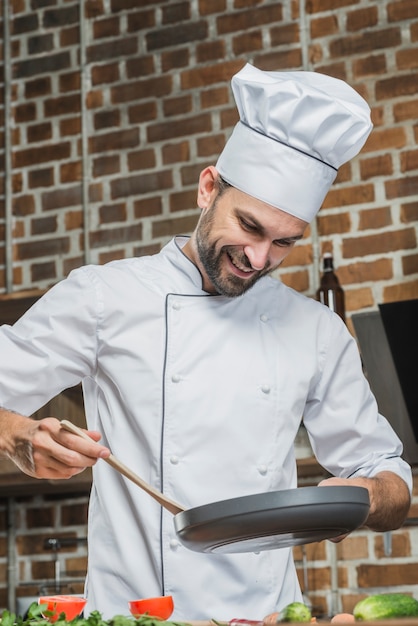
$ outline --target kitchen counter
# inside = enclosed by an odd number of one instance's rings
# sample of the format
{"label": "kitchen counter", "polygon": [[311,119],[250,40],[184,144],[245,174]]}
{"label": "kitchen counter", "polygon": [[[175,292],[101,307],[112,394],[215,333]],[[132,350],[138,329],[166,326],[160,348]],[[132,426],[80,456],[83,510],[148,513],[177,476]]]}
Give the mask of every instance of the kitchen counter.
{"label": "kitchen counter", "polygon": [[[418,617],[405,617],[401,618],[380,620],[369,622],[330,622],[319,620],[313,623],[319,624],[322,626],[338,626],[338,624],[342,624],[353,623],[360,624],[363,626],[418,626]],[[203,621],[191,621],[186,623],[192,626],[214,626],[218,625],[223,626],[228,626],[228,622],[224,622],[216,620],[216,622],[211,620],[207,621],[201,620]],[[262,622],[246,622],[243,620],[239,626],[249,626],[257,624],[262,624]],[[299,622],[292,622],[293,626],[298,626]]]}

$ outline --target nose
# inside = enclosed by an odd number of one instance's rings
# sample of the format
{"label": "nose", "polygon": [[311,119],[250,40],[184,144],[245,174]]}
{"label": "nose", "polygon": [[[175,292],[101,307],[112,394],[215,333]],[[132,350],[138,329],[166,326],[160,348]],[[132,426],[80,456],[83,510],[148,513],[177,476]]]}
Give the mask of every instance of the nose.
{"label": "nose", "polygon": [[269,255],[271,246],[271,242],[259,242],[245,246],[244,247],[244,252],[250,263],[253,269],[259,271],[264,269],[269,262]]}

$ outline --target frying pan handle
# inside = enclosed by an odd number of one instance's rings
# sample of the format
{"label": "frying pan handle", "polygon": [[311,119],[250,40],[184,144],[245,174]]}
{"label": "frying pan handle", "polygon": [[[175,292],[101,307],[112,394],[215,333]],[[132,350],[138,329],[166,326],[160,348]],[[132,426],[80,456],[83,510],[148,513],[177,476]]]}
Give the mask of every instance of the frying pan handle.
{"label": "frying pan handle", "polygon": [[[173,501],[156,489],[147,483],[124,464],[111,454],[108,458],[103,459],[111,466],[146,492],[168,511],[175,515],[180,512],[186,511],[184,507]],[[70,432],[81,437],[90,442],[93,440],[81,429],[66,419],[60,422],[61,427]]]}

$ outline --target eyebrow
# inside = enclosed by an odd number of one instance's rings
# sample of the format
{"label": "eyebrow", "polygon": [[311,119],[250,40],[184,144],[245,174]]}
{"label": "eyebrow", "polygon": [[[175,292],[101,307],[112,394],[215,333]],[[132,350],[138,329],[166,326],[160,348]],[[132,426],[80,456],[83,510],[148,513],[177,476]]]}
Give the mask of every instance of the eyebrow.
{"label": "eyebrow", "polygon": [[280,237],[275,239],[275,241],[293,241],[295,242],[301,240],[303,237],[303,235],[296,235],[294,236]]}
{"label": "eyebrow", "polygon": [[[235,207],[236,214],[244,218],[249,221],[251,221],[254,227],[258,229],[261,233],[265,233],[265,228],[252,214],[248,214],[244,209],[240,209],[239,207]],[[303,238],[303,234],[298,235],[278,237],[273,240],[277,241],[298,241]]]}

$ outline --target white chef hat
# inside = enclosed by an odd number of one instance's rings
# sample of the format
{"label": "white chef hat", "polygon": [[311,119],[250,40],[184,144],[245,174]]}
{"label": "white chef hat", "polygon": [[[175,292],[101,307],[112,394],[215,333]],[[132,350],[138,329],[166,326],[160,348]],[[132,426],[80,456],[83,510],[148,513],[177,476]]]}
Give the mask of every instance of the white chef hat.
{"label": "white chef hat", "polygon": [[336,176],[339,166],[352,158],[360,151],[372,129],[369,106],[360,95],[343,81],[318,73],[306,71],[264,72],[248,64],[232,78],[232,87],[240,118],[215,166],[222,178],[239,190],[308,222],[315,216]]}

